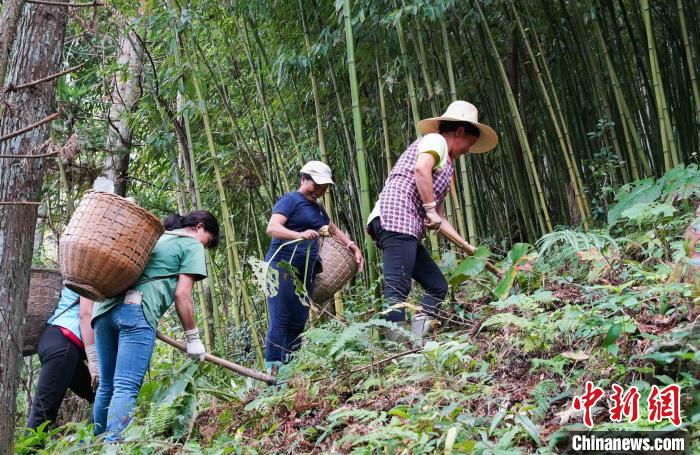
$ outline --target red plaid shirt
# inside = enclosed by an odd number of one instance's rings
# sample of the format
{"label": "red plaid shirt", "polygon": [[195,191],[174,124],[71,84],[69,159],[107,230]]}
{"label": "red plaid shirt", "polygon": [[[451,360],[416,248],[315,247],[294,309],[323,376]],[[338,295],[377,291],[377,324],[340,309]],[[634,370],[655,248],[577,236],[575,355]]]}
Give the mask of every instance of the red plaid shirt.
{"label": "red plaid shirt", "polygon": [[[420,139],[412,143],[401,156],[392,168],[380,197],[380,221],[383,229],[390,231],[408,234],[420,239],[424,236],[424,229],[423,221],[426,215],[420,195],[418,191],[415,176],[415,167]],[[443,170],[433,171],[433,184],[434,200],[438,205],[442,203],[449,191],[453,172],[453,167],[449,157]]]}

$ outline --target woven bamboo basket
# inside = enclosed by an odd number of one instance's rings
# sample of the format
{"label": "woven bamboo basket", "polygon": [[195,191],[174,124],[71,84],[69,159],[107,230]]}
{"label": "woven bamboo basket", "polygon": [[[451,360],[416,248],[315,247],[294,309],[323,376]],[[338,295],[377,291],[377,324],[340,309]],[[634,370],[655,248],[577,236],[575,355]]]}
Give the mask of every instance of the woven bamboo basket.
{"label": "woven bamboo basket", "polygon": [[37,342],[46,325],[46,323],[55,310],[60,299],[62,284],[62,279],[61,275],[57,270],[47,269],[31,269],[29,293],[24,329],[23,347],[22,352],[23,356],[33,355],[36,351]]}
{"label": "woven bamboo basket", "polygon": [[60,264],[66,287],[87,298],[97,301],[120,294],[136,281],[143,271],[153,248],[164,229],[160,221],[150,212],[120,196],[98,191],[88,191],[78,206],[62,236],[60,246]]}
{"label": "woven bamboo basket", "polygon": [[352,253],[346,247],[343,243],[334,236],[319,238],[319,256],[322,266],[322,272],[316,275],[314,282],[314,289],[311,297],[314,303],[321,305],[333,298],[333,296],[347,284],[358,271],[358,265]]}

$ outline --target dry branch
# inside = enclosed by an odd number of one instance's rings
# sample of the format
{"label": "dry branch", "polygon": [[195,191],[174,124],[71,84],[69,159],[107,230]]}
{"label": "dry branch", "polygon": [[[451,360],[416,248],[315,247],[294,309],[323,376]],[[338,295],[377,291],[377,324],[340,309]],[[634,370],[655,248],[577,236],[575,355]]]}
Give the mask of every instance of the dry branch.
{"label": "dry branch", "polygon": [[6,93],[23,89],[31,87],[42,83],[47,82],[62,76],[69,73],[73,72],[85,66],[85,63],[72,67],[58,73],[53,74],[40,79],[23,84],[12,86],[14,85],[9,85],[5,90]]}
{"label": "dry branch", "polygon": [[41,205],[41,202],[23,201],[0,201],[0,205]]}
{"label": "dry branch", "polygon": [[52,1],[42,0],[25,0],[25,3],[37,4],[42,5],[50,6],[73,7],[92,7],[103,6],[103,4],[96,1],[91,2],[87,3],[65,3]]}
{"label": "dry branch", "polygon": [[0,143],[30,131],[46,123],[50,122],[55,119],[59,116],[58,111],[37,122],[27,127],[6,135],[1,137],[0,138]]}
{"label": "dry branch", "polygon": [[416,348],[399,353],[379,360],[374,362],[354,369],[347,372],[342,373],[336,376],[328,376],[316,379],[311,382],[315,382],[314,383],[352,374],[358,372],[373,368],[374,367],[391,361],[404,356],[417,353],[423,350],[423,346]]}

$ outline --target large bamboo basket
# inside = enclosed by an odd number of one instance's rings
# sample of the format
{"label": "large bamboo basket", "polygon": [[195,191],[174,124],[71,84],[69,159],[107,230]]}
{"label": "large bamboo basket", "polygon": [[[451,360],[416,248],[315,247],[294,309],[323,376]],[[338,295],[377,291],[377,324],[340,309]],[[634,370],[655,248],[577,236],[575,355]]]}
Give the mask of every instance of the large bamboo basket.
{"label": "large bamboo basket", "polygon": [[352,253],[346,247],[343,243],[334,236],[319,238],[319,256],[322,266],[322,272],[316,275],[314,282],[314,289],[311,297],[314,303],[321,305],[333,298],[333,296],[347,284],[358,271],[358,265]]}
{"label": "large bamboo basket", "polygon": [[135,282],[143,271],[153,248],[164,229],[160,221],[150,212],[120,196],[98,191],[88,191],[78,206],[62,236],[60,246],[60,264],[66,287],[91,300],[101,300],[118,295]]}
{"label": "large bamboo basket", "polygon": [[23,356],[33,355],[36,351],[38,340],[45,327],[48,320],[55,310],[60,299],[62,284],[62,279],[61,275],[57,270],[36,268],[31,270],[29,292],[24,329],[24,335],[22,352]]}

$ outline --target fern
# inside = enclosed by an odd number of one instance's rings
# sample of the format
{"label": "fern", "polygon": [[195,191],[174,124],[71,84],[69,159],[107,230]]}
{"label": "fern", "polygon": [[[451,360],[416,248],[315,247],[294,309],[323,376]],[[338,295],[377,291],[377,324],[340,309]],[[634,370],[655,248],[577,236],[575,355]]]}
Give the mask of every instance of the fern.
{"label": "fern", "polygon": [[507,325],[513,325],[521,329],[525,329],[529,328],[531,324],[529,321],[522,317],[509,312],[504,313],[499,313],[492,316],[482,323],[480,330],[486,328],[493,328],[498,330]]}
{"label": "fern", "polygon": [[376,411],[367,409],[357,408],[350,408],[344,407],[335,410],[328,415],[328,420],[332,422],[338,421],[345,422],[352,418],[353,418],[361,422],[372,421],[386,416],[385,412],[380,413]]}
{"label": "fern", "polygon": [[162,435],[168,432],[172,426],[178,413],[178,408],[177,403],[179,400],[172,404],[153,403],[145,422],[148,432],[154,435]]}
{"label": "fern", "polygon": [[597,233],[593,232],[586,233],[568,229],[558,229],[545,235],[537,241],[537,245],[540,257],[544,255],[556,246],[562,246],[571,248],[574,253],[594,249],[601,250],[609,245],[618,250],[617,244],[613,238],[606,232]]}
{"label": "fern", "polygon": [[519,315],[529,315],[543,311],[538,304],[534,294],[530,296],[523,294],[515,294],[502,301],[491,302],[489,305],[497,310],[501,311],[506,309],[511,306],[515,306]]}
{"label": "fern", "polygon": [[340,335],[330,348],[329,354],[337,359],[342,350],[346,349],[351,344],[360,341],[366,346],[369,339],[366,333],[370,328],[381,327],[397,330],[409,339],[413,338],[412,334],[395,323],[382,319],[373,319],[363,323],[358,323],[352,324],[344,331]]}

